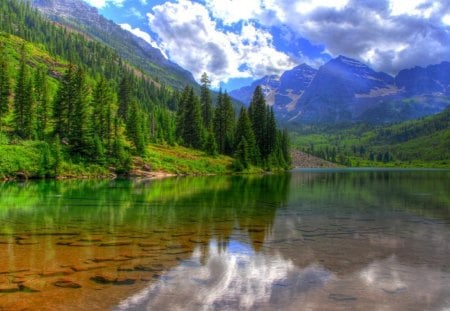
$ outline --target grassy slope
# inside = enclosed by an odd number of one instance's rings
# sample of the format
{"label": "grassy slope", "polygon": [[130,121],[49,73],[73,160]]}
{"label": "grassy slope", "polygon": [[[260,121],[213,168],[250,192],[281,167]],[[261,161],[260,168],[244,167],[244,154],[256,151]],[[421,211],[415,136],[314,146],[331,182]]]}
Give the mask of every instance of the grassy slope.
{"label": "grassy slope", "polygon": [[[373,128],[365,126],[357,126],[336,130],[330,129],[323,131],[310,132],[306,134],[298,133],[293,134],[293,147],[305,151],[313,145],[315,151],[335,148],[339,154],[346,156],[350,159],[352,166],[373,166],[396,167],[425,167],[450,168],[450,109],[437,115],[383,127]],[[387,163],[380,161],[370,161],[367,156],[371,152],[375,154],[388,152],[392,154],[394,159]],[[358,149],[362,145],[366,150],[365,155],[361,156],[357,153],[353,153],[353,145]]]}
{"label": "grassy slope", "polygon": [[179,174],[223,174],[231,172],[230,167],[232,162],[232,158],[226,156],[220,155],[213,157],[206,154],[202,151],[194,150],[178,146],[177,147],[158,145],[150,145],[148,148],[147,154],[144,160],[150,164],[153,170],[161,171]]}

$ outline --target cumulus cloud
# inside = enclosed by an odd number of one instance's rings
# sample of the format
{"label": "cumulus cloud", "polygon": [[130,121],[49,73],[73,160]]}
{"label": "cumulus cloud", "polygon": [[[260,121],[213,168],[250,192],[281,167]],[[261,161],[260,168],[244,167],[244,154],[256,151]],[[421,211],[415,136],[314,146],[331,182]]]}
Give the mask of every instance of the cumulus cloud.
{"label": "cumulus cloud", "polygon": [[[294,61],[284,53],[276,50],[272,41],[272,35],[265,30],[255,26],[252,22],[246,21],[230,30],[225,31],[220,29],[216,19],[211,17],[210,13],[204,5],[187,0],[179,0],[175,2],[169,2],[153,7],[152,12],[148,14],[150,27],[158,36],[160,47],[169,55],[170,59],[192,72],[194,76],[199,78],[202,72],[209,72],[213,82],[216,86],[221,81],[225,82],[230,78],[259,76],[270,73],[280,73],[295,65]],[[233,20],[230,14],[229,23]]]}
{"label": "cumulus cloud", "polygon": [[[236,0],[206,0],[205,5],[213,17],[219,19],[226,25],[236,23],[241,20],[248,21],[257,21],[265,26],[289,27],[298,37],[305,38],[315,44],[324,46],[324,52],[333,56],[344,55],[355,58],[368,63],[376,69],[394,74],[402,69],[418,65],[423,66],[449,60],[450,50],[450,2],[446,0],[341,0],[249,0],[244,2]],[[302,60],[300,51],[297,60]],[[305,59],[310,63],[317,61]]]}
{"label": "cumulus cloud", "polygon": [[370,64],[377,69],[393,73],[405,68],[417,65],[427,65],[450,59],[450,31],[445,25],[449,20],[450,2],[443,0],[438,1],[422,0],[340,0],[326,6],[326,1],[313,1],[265,0],[265,6],[269,8],[270,22],[284,24],[294,30],[301,36],[317,44],[323,44],[326,52],[334,56],[342,54],[351,57],[359,59]]}

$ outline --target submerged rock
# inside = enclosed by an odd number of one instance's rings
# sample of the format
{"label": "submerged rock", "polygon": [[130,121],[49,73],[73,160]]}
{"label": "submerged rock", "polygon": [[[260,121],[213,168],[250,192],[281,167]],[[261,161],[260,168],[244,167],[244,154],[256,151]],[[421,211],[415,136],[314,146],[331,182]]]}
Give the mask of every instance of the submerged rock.
{"label": "submerged rock", "polygon": [[132,285],[136,282],[136,278],[118,278],[109,276],[101,275],[96,275],[98,276],[91,277],[90,280],[96,283],[106,285],[110,284],[115,285]]}
{"label": "submerged rock", "polygon": [[67,288],[76,289],[81,288],[81,285],[70,280],[62,279],[60,279],[53,283],[54,286],[63,288]]}

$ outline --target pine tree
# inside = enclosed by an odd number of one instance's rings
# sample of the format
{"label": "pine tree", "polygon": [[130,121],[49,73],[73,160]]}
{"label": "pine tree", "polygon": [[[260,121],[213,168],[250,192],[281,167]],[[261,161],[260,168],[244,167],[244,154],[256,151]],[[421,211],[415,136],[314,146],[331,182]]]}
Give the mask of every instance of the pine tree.
{"label": "pine tree", "polygon": [[[251,164],[257,165],[261,161],[259,151],[256,144],[256,140],[253,131],[251,123],[246,109],[242,106],[239,116],[236,127],[235,138],[245,138],[246,142],[248,146],[248,157]],[[241,139],[238,139],[235,148],[236,151],[241,140]]]}
{"label": "pine tree", "polygon": [[2,131],[3,121],[3,117],[8,113],[9,109],[9,101],[11,93],[11,89],[10,80],[8,69],[8,63],[5,56],[3,51],[0,49],[0,132]]}
{"label": "pine tree", "polygon": [[93,108],[92,121],[92,127],[93,133],[98,139],[100,144],[106,147],[107,151],[111,151],[112,145],[113,128],[114,110],[115,105],[113,92],[109,85],[103,76],[98,82],[95,89],[93,93],[92,108]]}
{"label": "pine tree", "polygon": [[136,100],[132,100],[129,106],[127,126],[127,134],[128,138],[132,141],[138,154],[142,154],[145,149],[145,140],[143,131],[142,122],[141,112],[139,108],[138,104]]}
{"label": "pine tree", "polygon": [[48,128],[49,122],[49,92],[47,78],[47,70],[44,66],[40,66],[35,73],[34,84],[36,104],[36,125],[37,137],[41,140],[45,139]]}
{"label": "pine tree", "polygon": [[264,159],[268,156],[267,152],[266,143],[266,133],[267,115],[266,104],[262,90],[261,86],[257,86],[253,94],[253,97],[249,107],[249,114],[255,136],[256,142],[259,150],[263,159]]}
{"label": "pine tree", "polygon": [[202,110],[202,114],[204,126],[204,128],[208,129],[208,130],[212,128],[213,111],[212,104],[212,100],[211,95],[209,90],[211,83],[206,73],[203,73],[201,79],[201,85],[200,102]]}
{"label": "pine tree", "polygon": [[277,127],[273,109],[268,106],[267,105],[266,116],[266,122],[265,135],[263,141],[263,157],[265,158],[267,157],[275,150],[277,141]]}
{"label": "pine tree", "polygon": [[72,152],[76,154],[87,155],[92,154],[92,142],[89,137],[90,125],[88,112],[89,98],[89,89],[86,81],[86,77],[84,71],[78,68],[75,73],[74,78],[71,82],[72,84],[71,89],[73,89],[73,93],[69,95],[72,99],[68,101],[73,103],[73,107],[69,107],[69,118],[68,137]]}
{"label": "pine tree", "polygon": [[21,53],[20,66],[16,85],[14,103],[14,122],[16,134],[23,139],[31,139],[33,134],[34,114],[34,101],[33,86],[26,63],[26,57],[25,46],[23,45],[21,49]]}
{"label": "pine tree", "polygon": [[248,168],[250,155],[249,154],[249,149],[247,141],[244,136],[241,136],[235,152],[235,157],[237,161],[241,164],[244,169]]}
{"label": "pine tree", "polygon": [[56,135],[63,139],[67,137],[69,130],[69,121],[73,114],[74,99],[72,91],[74,91],[75,66],[69,65],[63,78],[59,86],[53,105],[54,109],[53,112],[53,116],[55,124],[54,129]]}
{"label": "pine tree", "polygon": [[234,152],[234,143],[235,121],[235,117],[231,99],[225,91],[224,95],[220,90],[217,100],[216,108],[214,113],[213,126],[219,153],[224,154],[232,155]]}
{"label": "pine tree", "polygon": [[215,139],[215,135],[211,132],[208,132],[207,135],[205,146],[205,150],[208,154],[212,156],[216,156],[218,153],[218,149],[217,144]]}
{"label": "pine tree", "polygon": [[285,128],[282,132],[280,142],[281,140],[281,149],[283,157],[285,162],[288,167],[291,165],[292,161],[290,151],[290,144],[288,131]]}
{"label": "pine tree", "polygon": [[122,80],[120,81],[118,97],[118,115],[123,119],[125,123],[127,123],[128,117],[129,107],[133,99],[133,84],[131,75],[127,72],[126,71],[123,75]]}
{"label": "pine tree", "polygon": [[204,142],[204,131],[200,105],[199,98],[195,95],[192,87],[188,87],[186,91],[188,93],[183,95],[184,103],[180,106],[184,108],[184,119],[182,133],[182,137],[183,141],[186,146],[191,147],[198,149],[202,149]]}

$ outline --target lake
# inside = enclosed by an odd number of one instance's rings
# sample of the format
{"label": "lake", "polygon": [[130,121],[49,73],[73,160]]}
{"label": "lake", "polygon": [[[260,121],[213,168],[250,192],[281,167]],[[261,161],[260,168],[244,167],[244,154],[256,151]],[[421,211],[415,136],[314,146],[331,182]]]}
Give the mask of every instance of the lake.
{"label": "lake", "polygon": [[148,181],[117,180],[113,181],[45,181],[21,183],[0,183],[0,310],[312,310],[450,310],[450,171],[416,170],[313,170],[296,170],[281,175],[188,177]]}

